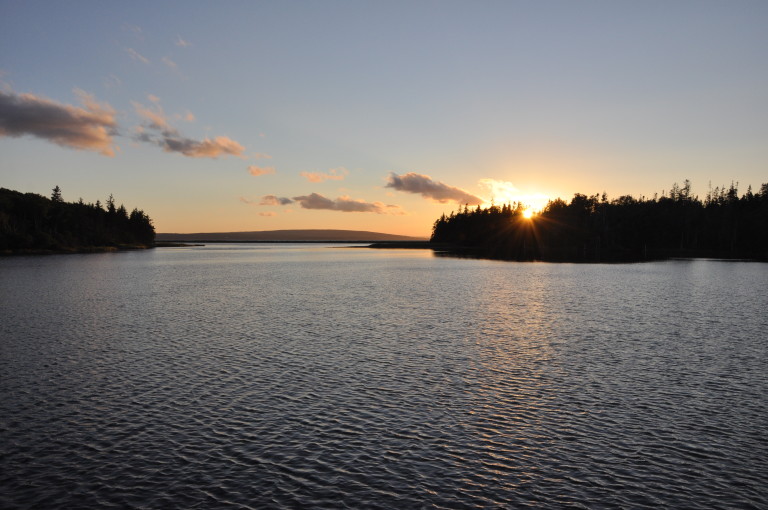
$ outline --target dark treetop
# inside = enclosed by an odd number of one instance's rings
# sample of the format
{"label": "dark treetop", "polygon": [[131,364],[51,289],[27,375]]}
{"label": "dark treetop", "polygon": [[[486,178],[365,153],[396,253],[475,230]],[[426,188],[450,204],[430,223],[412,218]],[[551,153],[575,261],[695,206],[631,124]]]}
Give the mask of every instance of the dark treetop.
{"label": "dark treetop", "polygon": [[111,194],[104,208],[98,200],[95,205],[82,202],[68,203],[63,201],[60,188],[56,185],[50,199],[34,193],[26,193],[0,188],[0,252],[88,251],[105,249],[150,247],[154,245],[155,233],[151,220],[143,211],[135,209],[129,214],[123,205],[116,207]]}
{"label": "dark treetop", "polygon": [[706,257],[768,260],[768,184],[763,184],[756,194],[750,189],[740,197],[736,185],[711,190],[703,201],[690,194],[691,184],[687,179],[682,187],[675,184],[669,193],[652,199],[638,198],[627,195],[609,201],[606,194],[588,196],[576,193],[569,204],[560,199],[550,201],[544,210],[530,219],[523,218],[523,204],[511,204],[472,209],[465,206],[449,216],[444,215],[434,223],[431,243],[446,243],[470,255],[503,259],[587,262],[602,261],[634,261],[675,257]]}

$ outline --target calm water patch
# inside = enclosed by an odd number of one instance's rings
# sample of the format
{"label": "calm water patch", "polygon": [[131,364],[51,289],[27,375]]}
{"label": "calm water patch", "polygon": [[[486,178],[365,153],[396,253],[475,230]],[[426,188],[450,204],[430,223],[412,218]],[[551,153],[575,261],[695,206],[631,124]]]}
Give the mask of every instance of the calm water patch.
{"label": "calm water patch", "polygon": [[212,245],[200,247],[105,254],[0,258],[0,508],[483,508],[494,507],[659,508],[768,508],[768,460],[767,405],[768,265],[702,260],[610,265],[519,263],[434,257],[430,251],[353,249],[321,245]]}

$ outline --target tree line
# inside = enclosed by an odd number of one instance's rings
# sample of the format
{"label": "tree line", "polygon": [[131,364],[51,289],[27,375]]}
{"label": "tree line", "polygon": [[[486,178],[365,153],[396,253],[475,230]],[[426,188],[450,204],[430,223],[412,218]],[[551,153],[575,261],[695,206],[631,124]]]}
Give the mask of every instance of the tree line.
{"label": "tree line", "polygon": [[674,257],[702,257],[768,260],[768,182],[756,193],[750,188],[739,197],[737,184],[711,189],[703,200],[691,194],[691,183],[687,179],[682,186],[675,184],[669,192],[649,198],[626,195],[610,200],[605,193],[588,196],[577,192],[569,203],[561,199],[551,200],[543,210],[529,219],[524,217],[525,205],[517,203],[473,209],[465,206],[447,216],[443,214],[434,224],[431,239],[432,243],[446,243],[461,251],[483,257],[518,260],[571,261],[576,262],[653,260]]}
{"label": "tree line", "polygon": [[100,249],[155,246],[155,231],[151,219],[142,210],[134,209],[129,213],[123,205],[117,206],[111,194],[103,206],[99,200],[95,203],[84,203],[82,198],[77,202],[64,202],[60,188],[56,186],[53,190],[50,198],[37,194],[20,192],[0,187],[0,252],[71,251],[87,251]]}

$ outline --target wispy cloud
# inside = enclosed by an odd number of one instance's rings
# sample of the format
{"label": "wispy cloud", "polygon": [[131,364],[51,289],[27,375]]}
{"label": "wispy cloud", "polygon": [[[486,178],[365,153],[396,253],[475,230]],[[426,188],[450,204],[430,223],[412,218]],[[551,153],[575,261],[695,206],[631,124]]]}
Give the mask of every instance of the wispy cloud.
{"label": "wispy cloud", "polygon": [[148,123],[148,127],[160,130],[167,130],[171,129],[168,120],[167,116],[160,105],[160,101],[158,97],[150,94],[147,98],[153,103],[153,107],[146,107],[140,103],[134,101],[132,104],[137,114]]}
{"label": "wispy cloud", "polygon": [[411,172],[403,175],[398,175],[392,172],[389,176],[388,182],[385,187],[409,193],[419,194],[423,197],[429,199],[442,203],[453,202],[463,204],[478,205],[484,203],[483,199],[466,191],[456,187],[450,186],[441,182],[432,180],[430,176]]}
{"label": "wispy cloud", "polygon": [[344,212],[368,212],[380,214],[394,214],[398,215],[405,214],[399,206],[384,204],[380,202],[366,202],[362,200],[356,200],[346,196],[338,197],[335,201],[325,197],[316,193],[311,193],[310,195],[293,197],[293,200],[299,203],[301,207],[305,209],[324,210],[332,210]]}
{"label": "wispy cloud", "polygon": [[116,133],[117,127],[114,108],[105,103],[100,103],[91,95],[76,89],[75,93],[84,107],[78,107],[60,103],[31,94],[16,94],[11,91],[7,92],[0,91],[0,136],[16,137],[30,135],[70,148],[93,151],[108,156],[113,156],[116,148],[112,138]]}
{"label": "wispy cloud", "polygon": [[342,180],[349,174],[348,170],[342,167],[331,169],[326,173],[318,172],[302,172],[299,174],[311,182],[318,183],[328,180],[333,180],[337,181]]}
{"label": "wispy cloud", "polygon": [[[177,129],[170,125],[168,117],[160,104],[160,99],[156,96],[149,94],[148,99],[154,104],[149,108],[138,102],[132,103],[137,114],[145,121],[144,127],[152,132],[141,129],[135,140],[142,142],[152,143],[161,147],[164,151],[180,153],[188,157],[199,158],[217,158],[221,156],[242,156],[245,149],[242,145],[228,137],[222,136],[197,140],[181,135]],[[189,111],[185,119],[194,121],[194,116]]]}
{"label": "wispy cloud", "polygon": [[258,176],[271,174],[275,174],[275,167],[259,167],[255,165],[249,165],[248,168],[249,173],[254,176]]}
{"label": "wispy cloud", "polygon": [[266,195],[261,198],[261,200],[258,205],[273,206],[288,205],[293,203],[292,199],[285,197],[278,197],[275,195]]}
{"label": "wispy cloud", "polygon": [[178,67],[177,63],[172,60],[168,57],[161,57],[161,61],[167,66],[171,69],[175,71],[178,71]]}
{"label": "wispy cloud", "polygon": [[126,52],[130,57],[132,60],[141,62],[145,64],[149,64],[151,62],[147,58],[140,54],[135,50],[132,48],[126,48]]}
{"label": "wispy cloud", "polygon": [[116,88],[122,85],[121,79],[112,73],[103,79],[103,83],[105,88],[110,89]]}
{"label": "wispy cloud", "polygon": [[259,212],[260,217],[261,216],[268,217],[278,216],[276,212],[268,211],[266,212]]}
{"label": "wispy cloud", "polygon": [[192,46],[190,42],[183,39],[179,36],[177,36],[177,38],[175,42],[175,45],[179,47],[187,47]]}
{"label": "wispy cloud", "polygon": [[250,156],[254,159],[272,159],[272,156],[268,154],[264,153],[254,153]]}
{"label": "wispy cloud", "polygon": [[131,33],[137,40],[143,41],[144,37],[142,28],[138,26],[126,23],[121,27],[126,31]]}

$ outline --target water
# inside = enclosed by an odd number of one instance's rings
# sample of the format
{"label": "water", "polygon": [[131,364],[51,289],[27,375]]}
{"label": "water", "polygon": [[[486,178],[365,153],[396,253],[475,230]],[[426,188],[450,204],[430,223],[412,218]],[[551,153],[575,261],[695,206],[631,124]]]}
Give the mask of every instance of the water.
{"label": "water", "polygon": [[768,265],[704,260],[612,265],[519,263],[445,258],[414,250],[374,250],[316,245],[212,245],[201,248],[0,259],[0,504],[1,508],[563,508],[768,508],[768,352]]}

